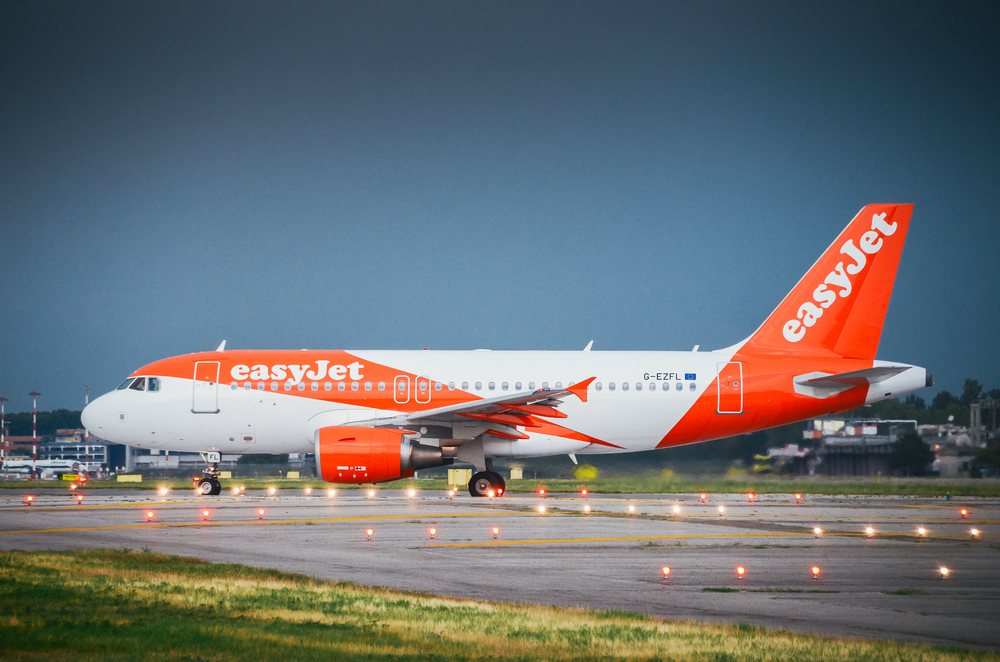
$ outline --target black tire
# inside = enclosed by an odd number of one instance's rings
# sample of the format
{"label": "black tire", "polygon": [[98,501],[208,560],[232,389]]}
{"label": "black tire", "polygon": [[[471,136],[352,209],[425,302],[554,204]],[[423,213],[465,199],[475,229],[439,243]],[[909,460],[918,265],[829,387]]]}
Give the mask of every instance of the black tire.
{"label": "black tire", "polygon": [[221,494],[222,489],[221,484],[218,480],[213,478],[211,479],[212,487],[211,495],[216,496]]}
{"label": "black tire", "polygon": [[214,494],[215,485],[214,485],[212,480],[208,478],[202,478],[197,485],[198,494],[202,496],[208,496]]}
{"label": "black tire", "polygon": [[473,474],[468,484],[470,495],[474,497],[488,497],[490,490],[496,490],[492,472],[481,472]]}

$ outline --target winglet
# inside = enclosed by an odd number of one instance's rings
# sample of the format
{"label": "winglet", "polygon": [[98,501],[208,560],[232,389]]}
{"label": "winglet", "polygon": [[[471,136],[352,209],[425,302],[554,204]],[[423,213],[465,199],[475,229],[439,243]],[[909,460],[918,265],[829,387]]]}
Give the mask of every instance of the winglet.
{"label": "winglet", "polygon": [[596,375],[584,381],[569,387],[566,390],[576,395],[580,398],[581,402],[587,403],[588,389],[589,385],[596,379]]}
{"label": "winglet", "polygon": [[223,340],[216,350],[214,351],[221,352],[225,350],[226,340]]}
{"label": "winglet", "polygon": [[591,351],[593,344],[593,342],[595,341],[591,340],[584,349],[583,351],[587,352]]}

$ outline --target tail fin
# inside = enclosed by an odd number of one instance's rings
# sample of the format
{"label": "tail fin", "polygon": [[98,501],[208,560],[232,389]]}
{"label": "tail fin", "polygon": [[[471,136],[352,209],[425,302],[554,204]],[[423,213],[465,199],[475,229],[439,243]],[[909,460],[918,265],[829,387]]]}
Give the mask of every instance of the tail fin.
{"label": "tail fin", "polygon": [[832,355],[873,360],[876,353],[913,207],[908,205],[869,205],[863,208],[763,324],[744,344],[740,351],[761,354]]}

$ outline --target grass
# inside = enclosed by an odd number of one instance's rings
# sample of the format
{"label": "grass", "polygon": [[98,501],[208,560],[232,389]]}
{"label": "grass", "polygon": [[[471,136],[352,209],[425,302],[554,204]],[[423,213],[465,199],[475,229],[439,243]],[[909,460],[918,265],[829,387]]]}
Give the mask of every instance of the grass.
{"label": "grass", "polygon": [[89,661],[94,660],[240,660],[463,660],[486,659],[547,660],[723,660],[727,661],[892,660],[908,661],[999,660],[997,655],[952,648],[774,632],[747,623],[728,626],[674,622],[616,611],[594,611],[455,599],[317,580],[302,576],[229,564],[211,564],[188,558],[124,550],[91,550],[63,552],[0,552],[0,659]]}
{"label": "grass", "polygon": [[[594,494],[686,494],[704,492],[711,494],[741,494],[751,490],[760,495],[795,493],[833,495],[884,495],[942,497],[949,493],[954,496],[1000,497],[1000,481],[988,480],[951,483],[936,479],[915,479],[887,478],[880,481],[860,479],[845,480],[820,476],[806,477],[757,477],[729,478],[718,475],[694,476],[649,474],[615,478],[601,478],[590,481],[567,480],[563,479],[543,480],[528,479],[507,481],[508,493],[531,493],[543,487],[550,493],[574,493],[585,487]],[[369,488],[369,485],[329,485],[318,479],[250,478],[235,478],[221,480],[225,490],[234,485],[242,485],[251,490],[261,490],[273,486],[281,490],[300,491],[309,486],[318,489],[330,486],[339,490]],[[105,488],[153,490],[164,485],[174,490],[192,489],[193,483],[190,479],[151,479],[138,483],[120,483],[113,481],[88,481],[88,488]],[[410,479],[380,484],[378,489],[444,490],[448,488],[446,479],[419,480]],[[66,481],[1,481],[0,488],[15,489],[67,489]]]}

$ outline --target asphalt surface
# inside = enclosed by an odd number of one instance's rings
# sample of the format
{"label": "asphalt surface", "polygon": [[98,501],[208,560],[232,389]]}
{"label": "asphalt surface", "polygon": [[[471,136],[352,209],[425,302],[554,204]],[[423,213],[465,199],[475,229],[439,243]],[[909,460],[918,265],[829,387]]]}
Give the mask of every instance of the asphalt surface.
{"label": "asphalt surface", "polygon": [[[770,495],[749,502],[745,495],[709,495],[704,504],[697,495],[514,495],[492,500],[472,498],[465,493],[379,491],[339,490],[331,498],[324,487],[307,496],[298,491],[260,492],[199,498],[189,493],[158,494],[146,491],[88,490],[79,505],[69,491],[38,490],[30,507],[24,504],[25,491],[0,490],[0,549],[38,550],[101,547],[143,549],[284,570],[324,578],[471,598],[643,612],[671,619],[753,624],[828,635],[880,638],[1000,650],[1000,500],[964,498],[953,501],[913,497],[839,497]],[[736,567],[745,567],[744,579],[737,579]],[[819,579],[812,579],[812,566],[820,567]],[[978,540],[970,537],[973,526],[981,531]],[[671,569],[668,580],[661,577],[664,565]],[[941,566],[951,571],[942,580]]]}

